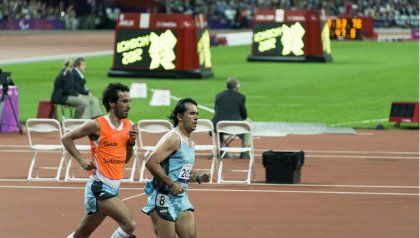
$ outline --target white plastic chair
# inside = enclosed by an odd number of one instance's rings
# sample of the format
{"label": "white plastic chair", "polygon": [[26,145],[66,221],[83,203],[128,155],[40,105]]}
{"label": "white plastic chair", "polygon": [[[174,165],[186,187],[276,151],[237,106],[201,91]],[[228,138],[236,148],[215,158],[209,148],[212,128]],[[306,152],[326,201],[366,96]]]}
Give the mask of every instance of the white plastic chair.
{"label": "white plastic chair", "polygon": [[137,143],[136,143],[133,148],[133,156],[128,164],[126,164],[125,169],[128,172],[129,176],[122,179],[123,182],[134,182],[136,167],[138,171],[140,171],[139,158],[138,147]]}
{"label": "white plastic chair", "polygon": [[[210,120],[206,119],[198,119],[196,129],[193,131],[192,136],[195,137],[201,136],[208,137],[210,137],[205,140],[209,143],[207,144],[195,144],[195,148],[194,146],[196,152],[210,152],[211,154],[211,160],[210,169],[206,168],[195,168],[194,166],[194,170],[203,171],[210,171],[211,178],[210,183],[212,183],[213,173],[214,175],[214,169],[217,157],[217,150],[216,139],[215,137],[213,124]],[[202,142],[205,139],[201,138],[200,138]],[[196,142],[195,138],[194,141]]]}
{"label": "white plastic chair", "polygon": [[[89,176],[88,172],[86,171],[76,162],[77,166],[72,166],[73,158],[65,149],[65,157],[67,162],[64,180],[67,181],[87,181]],[[72,130],[89,120],[87,119],[65,119],[62,121],[63,127],[63,132],[66,133]],[[91,151],[91,147],[87,137],[75,141],[76,149],[80,151],[82,153],[90,153]],[[83,172],[86,175],[82,177],[79,177],[76,175],[81,173],[75,173],[74,169],[75,170],[83,170]]]}
{"label": "white plastic chair", "polygon": [[[35,118],[26,120],[27,133],[32,156],[32,158],[28,174],[27,179],[31,181],[59,181],[62,168],[65,161],[64,152],[64,148],[61,142],[62,133],[62,129],[59,121],[55,119],[45,119]],[[40,170],[55,170],[55,176],[51,177],[49,172],[44,172],[45,176],[40,176]],[[48,156],[41,156],[40,155],[42,151],[42,155],[46,153],[54,153],[59,154],[59,159]],[[56,165],[46,166],[53,161]]]}
{"label": "white plastic chair", "polygon": [[[171,122],[167,120],[159,119],[153,120],[155,119],[144,119],[137,122],[139,135],[138,136],[138,149],[142,158],[142,164],[140,169],[140,177],[139,182],[145,182],[150,181],[146,174],[147,173],[145,164],[147,160],[150,153],[154,151],[155,147],[159,138],[154,140],[151,139],[152,134],[155,134],[155,136],[161,136],[165,133],[170,132],[173,128]],[[148,136],[148,140],[144,139]]]}
{"label": "white plastic chair", "polygon": [[[251,139],[249,147],[234,147],[232,142],[229,146],[221,145],[220,140],[221,133],[228,135],[236,136],[242,134],[248,134],[249,137],[252,138],[252,132],[251,125],[246,121],[219,121],[216,126],[217,136],[217,147],[221,154],[218,169],[218,177],[217,182],[220,183],[226,182],[237,183],[245,183],[250,184],[251,180],[255,179],[254,163],[254,157],[253,140]],[[248,164],[247,169],[223,169],[223,163],[224,157],[227,153],[248,153],[250,158]],[[223,172],[242,172],[246,173],[246,180],[229,180],[223,179]]]}

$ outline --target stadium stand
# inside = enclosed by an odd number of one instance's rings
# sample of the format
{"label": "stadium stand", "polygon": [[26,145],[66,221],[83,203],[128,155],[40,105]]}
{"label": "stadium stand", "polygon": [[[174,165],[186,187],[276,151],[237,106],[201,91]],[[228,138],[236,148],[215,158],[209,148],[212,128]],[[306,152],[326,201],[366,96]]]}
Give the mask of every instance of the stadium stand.
{"label": "stadium stand", "polygon": [[25,29],[25,27],[31,27],[28,21],[36,21],[38,27],[45,29],[64,28],[69,30],[82,29],[112,29],[120,12],[159,12],[193,14],[204,13],[207,17],[211,29],[224,28],[247,29],[252,26],[252,17],[257,8],[305,9],[315,10],[328,16],[372,16],[375,20],[375,27],[386,27],[419,28],[419,2],[414,0],[384,0],[380,1],[374,0],[332,0],[328,1],[314,0],[243,0],[239,1],[227,0],[197,0],[193,1],[181,0],[153,0],[131,1],[107,0],[80,0],[76,1],[66,0],[57,1],[39,0],[1,0],[0,5],[0,29]]}

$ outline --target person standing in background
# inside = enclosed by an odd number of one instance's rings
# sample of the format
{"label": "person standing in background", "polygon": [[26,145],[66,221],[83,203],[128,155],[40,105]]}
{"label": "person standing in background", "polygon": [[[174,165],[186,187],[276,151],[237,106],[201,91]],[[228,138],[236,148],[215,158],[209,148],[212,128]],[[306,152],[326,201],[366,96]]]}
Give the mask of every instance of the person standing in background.
{"label": "person standing in background", "polygon": [[[238,79],[233,77],[229,77],[226,82],[227,89],[217,94],[215,98],[215,107],[214,105],[215,112],[214,116],[212,120],[215,129],[218,122],[224,120],[230,120],[237,121],[246,120],[248,116],[246,106],[246,96],[239,92],[240,83]],[[250,136],[240,135],[243,147],[249,147],[251,138],[247,138]],[[241,153],[240,158],[245,159],[249,159],[249,155],[245,152],[246,153]],[[220,137],[220,143],[222,146],[224,142],[223,138],[223,134]]]}
{"label": "person standing in background", "polygon": [[[133,233],[136,227],[136,223],[133,215],[124,203],[118,198],[121,181],[124,176],[125,166],[130,160],[134,153],[133,149],[138,135],[136,128],[131,121],[127,118],[131,107],[130,102],[129,88],[119,83],[110,84],[105,88],[102,101],[108,113],[106,116],[102,116],[88,121],[64,135],[61,140],[63,145],[73,158],[78,161],[81,167],[91,174],[85,188],[85,204],[86,214],[77,228],[68,238],[72,238],[89,237],[104,220],[108,216],[117,222],[119,225],[110,238],[133,238],[137,237]],[[92,155],[90,159],[84,157],[76,147],[74,141],[85,136],[89,137],[92,149]]]}
{"label": "person standing in background", "polygon": [[83,98],[88,102],[89,106],[89,110],[86,110],[84,114],[83,114],[81,118],[85,119],[89,119],[98,117],[98,116],[102,115],[102,113],[99,102],[99,99],[92,94],[89,90],[87,86],[87,82],[84,74],[86,69],[86,62],[84,58],[80,57],[74,61],[74,68],[72,72],[74,77],[75,87],[77,91],[81,96]]}

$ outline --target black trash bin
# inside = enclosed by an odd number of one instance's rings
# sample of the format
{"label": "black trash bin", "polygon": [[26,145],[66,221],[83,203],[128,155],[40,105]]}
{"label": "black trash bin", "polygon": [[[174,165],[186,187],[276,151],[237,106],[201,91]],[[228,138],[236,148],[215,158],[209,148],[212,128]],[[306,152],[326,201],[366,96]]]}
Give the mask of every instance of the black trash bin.
{"label": "black trash bin", "polygon": [[300,183],[301,175],[301,168],[304,163],[304,151],[294,152],[272,151],[267,151],[262,154],[263,164],[266,170],[266,183],[292,184]]}

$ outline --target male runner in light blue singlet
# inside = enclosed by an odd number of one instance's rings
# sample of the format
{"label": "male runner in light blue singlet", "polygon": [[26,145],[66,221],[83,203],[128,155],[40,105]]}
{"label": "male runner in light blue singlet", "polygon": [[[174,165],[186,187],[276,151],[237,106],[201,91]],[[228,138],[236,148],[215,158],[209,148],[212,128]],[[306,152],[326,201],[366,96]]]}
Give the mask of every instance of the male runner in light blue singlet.
{"label": "male runner in light blue singlet", "polygon": [[181,238],[190,238],[197,237],[193,212],[194,209],[189,200],[187,191],[189,182],[210,182],[210,173],[205,173],[198,175],[192,171],[195,158],[194,148],[194,144],[190,137],[191,134],[196,128],[198,117],[197,103],[192,98],[186,98],[179,101],[169,117],[173,122],[175,128],[163,136],[158,143],[155,150],[148,159],[146,166],[154,177],[151,181],[146,184],[145,191],[149,197],[146,206],[141,210],[145,213],[151,216],[152,221],[156,235],[161,238],[170,237],[177,235]]}

